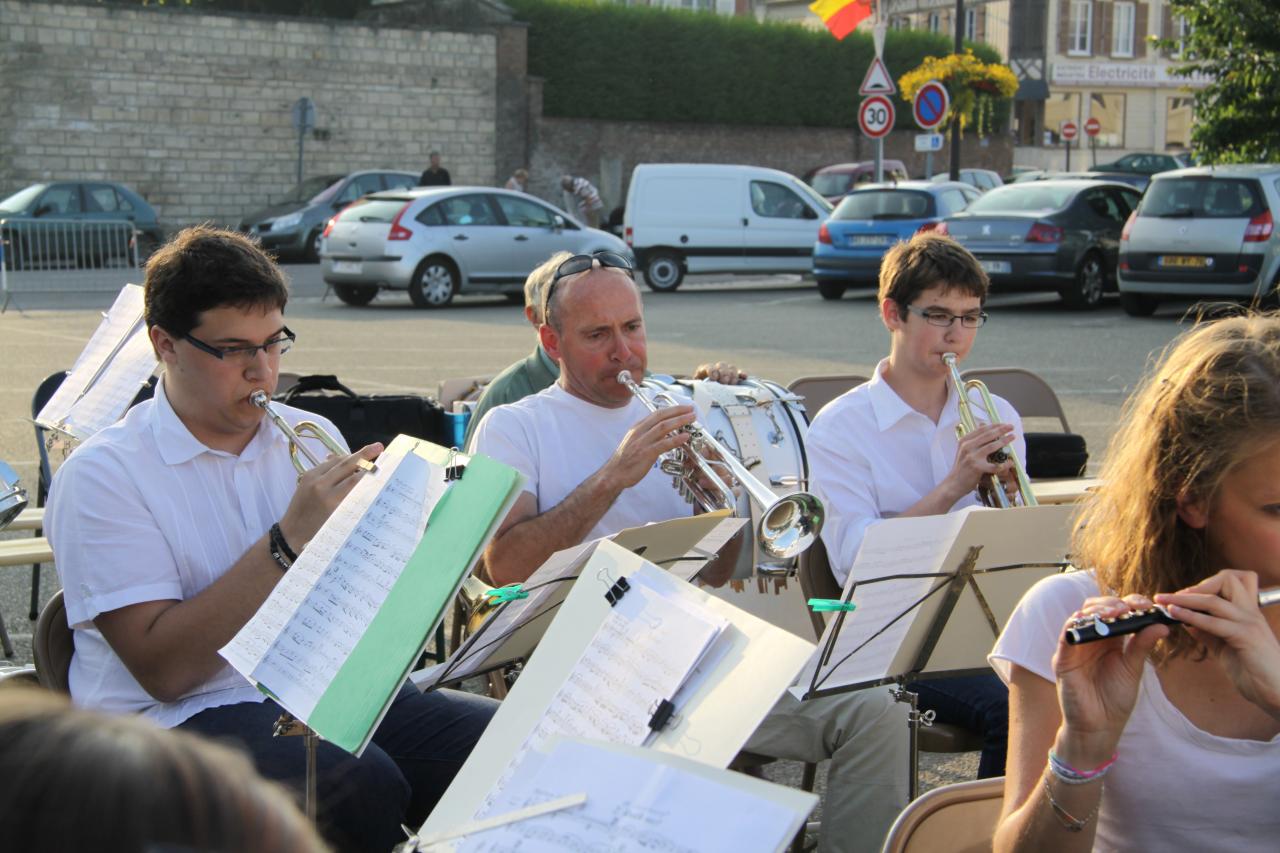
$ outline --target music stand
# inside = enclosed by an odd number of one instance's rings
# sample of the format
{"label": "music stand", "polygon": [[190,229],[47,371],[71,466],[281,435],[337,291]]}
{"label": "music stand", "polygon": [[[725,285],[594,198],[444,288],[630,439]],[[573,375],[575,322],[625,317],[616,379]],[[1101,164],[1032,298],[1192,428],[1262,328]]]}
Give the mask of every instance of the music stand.
{"label": "music stand", "polygon": [[1066,570],[1072,506],[1038,506],[994,511],[976,508],[941,516],[890,519],[869,527],[845,587],[842,602],[856,607],[839,611],[827,626],[815,657],[806,668],[794,690],[802,700],[894,683],[896,700],[909,703],[909,786],[911,800],[916,798],[918,783],[918,732],[921,725],[931,725],[932,714],[918,712],[916,695],[903,687],[924,675],[968,675],[990,672],[985,657],[1023,594],[1039,579]]}

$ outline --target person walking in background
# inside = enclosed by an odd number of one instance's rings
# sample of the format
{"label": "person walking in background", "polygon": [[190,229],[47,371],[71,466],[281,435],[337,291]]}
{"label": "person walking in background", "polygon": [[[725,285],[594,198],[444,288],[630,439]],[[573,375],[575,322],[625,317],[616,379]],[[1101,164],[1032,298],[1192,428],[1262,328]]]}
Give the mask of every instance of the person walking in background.
{"label": "person walking in background", "polygon": [[522,192],[528,192],[527,188],[528,182],[528,171],[522,168],[515,170],[505,183],[504,188],[510,190]]}
{"label": "person walking in background", "polygon": [[452,184],[451,177],[449,171],[440,165],[441,154],[437,151],[432,151],[429,155],[429,167],[420,175],[418,186],[448,186]]}
{"label": "person walking in background", "polygon": [[583,177],[575,177],[568,174],[561,177],[561,187],[572,196],[580,217],[590,228],[599,228],[601,212],[604,206],[596,187]]}

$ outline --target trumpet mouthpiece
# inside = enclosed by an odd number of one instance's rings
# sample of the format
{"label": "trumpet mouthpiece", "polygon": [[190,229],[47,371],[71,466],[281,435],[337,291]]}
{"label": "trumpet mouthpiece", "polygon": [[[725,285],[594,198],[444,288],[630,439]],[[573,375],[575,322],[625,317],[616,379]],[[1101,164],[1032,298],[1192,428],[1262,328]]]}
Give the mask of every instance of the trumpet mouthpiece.
{"label": "trumpet mouthpiece", "polygon": [[270,400],[269,396],[265,390],[259,389],[252,392],[249,396],[250,403],[262,409],[267,409]]}
{"label": "trumpet mouthpiece", "polygon": [[956,353],[944,353],[942,356],[942,360],[947,364],[952,364],[956,362],[957,358]]}
{"label": "trumpet mouthpiece", "polygon": [[635,381],[632,379],[630,371],[624,370],[617,375],[616,380],[619,384],[628,385]]}

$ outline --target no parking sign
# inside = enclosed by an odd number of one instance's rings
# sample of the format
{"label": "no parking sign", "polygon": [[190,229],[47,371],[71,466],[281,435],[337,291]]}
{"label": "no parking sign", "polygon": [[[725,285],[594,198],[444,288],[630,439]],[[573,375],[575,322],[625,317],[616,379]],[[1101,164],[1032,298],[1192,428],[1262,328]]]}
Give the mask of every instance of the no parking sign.
{"label": "no parking sign", "polygon": [[938,81],[932,80],[925,83],[916,93],[913,99],[913,115],[919,127],[926,130],[932,130],[944,122],[949,109],[949,94],[945,86]]}

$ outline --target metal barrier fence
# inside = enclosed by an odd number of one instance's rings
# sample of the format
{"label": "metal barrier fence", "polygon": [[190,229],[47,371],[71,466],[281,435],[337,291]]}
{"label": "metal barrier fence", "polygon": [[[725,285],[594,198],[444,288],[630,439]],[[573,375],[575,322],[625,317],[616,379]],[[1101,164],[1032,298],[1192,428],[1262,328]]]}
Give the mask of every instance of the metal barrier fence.
{"label": "metal barrier fence", "polygon": [[0,219],[0,291],[3,295],[0,313],[4,312],[11,302],[17,305],[14,295],[93,292],[117,292],[122,285],[117,276],[104,276],[99,272],[105,268],[131,270],[139,267],[138,233],[133,224],[128,221],[43,219]]}

